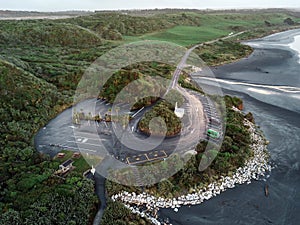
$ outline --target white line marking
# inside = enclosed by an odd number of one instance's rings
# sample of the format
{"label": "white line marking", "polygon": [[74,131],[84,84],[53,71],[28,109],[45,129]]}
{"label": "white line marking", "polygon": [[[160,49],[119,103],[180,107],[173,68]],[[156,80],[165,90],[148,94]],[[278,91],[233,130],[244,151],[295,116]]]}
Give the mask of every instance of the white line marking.
{"label": "white line marking", "polygon": [[96,150],[92,150],[83,148],[80,147],[80,150],[83,150],[96,153],[97,151]]}
{"label": "white line marking", "polygon": [[[101,137],[98,138],[94,137],[96,138],[84,137],[80,136],[76,136],[76,138],[88,138],[90,140],[97,140],[95,141],[102,140],[106,140],[104,139],[99,138]],[[79,142],[81,142],[80,140]]]}
{"label": "white line marking", "polygon": [[[79,149],[82,150],[84,150],[92,152],[98,152],[95,150],[93,150],[80,147]],[[74,149],[77,147],[72,147],[65,145],[61,145],[62,148]]]}
{"label": "white line marking", "polygon": [[88,145],[97,147],[101,147],[103,145],[99,145],[87,143],[77,143],[76,141],[76,144]]}

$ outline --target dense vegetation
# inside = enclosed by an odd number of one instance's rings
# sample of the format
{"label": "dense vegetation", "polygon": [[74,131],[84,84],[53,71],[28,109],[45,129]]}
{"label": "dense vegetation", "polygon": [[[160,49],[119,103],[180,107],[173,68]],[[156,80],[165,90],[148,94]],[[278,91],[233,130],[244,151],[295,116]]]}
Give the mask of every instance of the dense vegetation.
{"label": "dense vegetation", "polygon": [[238,42],[232,41],[221,41],[221,40],[213,44],[207,44],[203,46],[196,49],[197,53],[201,59],[205,62],[210,66],[213,66],[235,61],[252,53],[252,48],[249,46],[243,45]]}
{"label": "dense vegetation", "polygon": [[52,118],[72,103],[71,95],[85,67],[103,53],[107,48],[97,36],[77,27],[45,21],[8,21],[0,23],[1,29],[0,49],[1,53],[0,68],[1,73],[0,80],[0,122],[1,137],[0,158],[0,224],[89,224],[93,218],[97,204],[97,199],[93,192],[93,183],[83,178],[81,172],[74,171],[71,176],[66,179],[57,178],[53,175],[59,164],[51,160],[46,156],[39,155],[34,148],[32,139],[34,134]]}
{"label": "dense vegetation", "polygon": [[[139,129],[143,132],[149,135],[162,136],[174,136],[180,133],[180,132],[182,128],[181,120],[175,115],[174,110],[174,106],[168,102],[164,101],[161,101],[156,105],[149,111],[146,113],[139,123]],[[153,126],[151,130],[149,125],[151,120],[159,117],[163,120],[160,120],[156,121],[154,126]],[[161,133],[165,130],[161,128],[164,126],[164,122],[166,125],[166,129],[167,127],[166,133]]]}
{"label": "dense vegetation", "polygon": [[[217,13],[177,12],[173,11],[164,16],[159,13],[149,17],[125,15],[115,13],[105,14],[100,13],[89,16],[57,21],[42,20],[28,21],[0,21],[0,28],[0,220],[0,224],[89,224],[95,212],[97,201],[93,192],[93,183],[83,178],[81,173],[74,171],[65,180],[52,175],[58,166],[57,162],[37,153],[33,145],[33,135],[52,118],[71,104],[71,97],[85,69],[100,56],[112,48],[128,41],[150,39],[171,41],[185,46],[221,37],[233,32],[252,29],[233,40],[257,37],[279,30],[290,28],[299,22],[299,18],[285,12],[277,13],[234,13],[230,16],[226,13]],[[207,143],[202,143],[197,147],[198,155],[192,159],[186,167],[171,179],[151,188],[152,192],[167,191],[174,194],[191,187],[190,181],[204,182],[242,164],[245,156],[250,154],[247,147],[249,139],[246,130],[240,123],[244,117],[229,109],[225,142],[212,167],[202,173],[198,173],[197,166],[201,157],[207,157],[203,152],[203,146]],[[119,88],[133,79],[148,74],[159,75],[170,78],[174,67],[155,63],[135,65],[130,68],[125,68],[117,73],[114,86],[108,86],[100,95],[109,101],[113,101]],[[199,54],[211,64],[216,64],[235,59],[249,53],[247,49],[238,44],[225,41],[212,46],[206,46]],[[128,211],[121,208],[117,215],[111,212],[123,206],[113,204],[108,207],[104,221],[119,221],[127,224]],[[183,74],[179,81],[183,87],[197,88],[187,80],[187,75]],[[132,224],[142,224],[141,219],[129,216]],[[110,185],[110,192],[119,191],[120,185]],[[176,165],[178,158],[174,157],[172,166]],[[231,52],[226,55],[220,54],[224,51]],[[239,49],[242,54],[237,55]]]}
{"label": "dense vegetation", "polygon": [[45,124],[60,111],[70,104],[70,99],[58,91],[56,87],[4,61],[0,61],[0,69],[1,73],[0,82],[1,97],[0,106],[0,131],[1,136],[0,140],[1,144],[0,151],[0,171],[1,175],[0,180],[0,209],[1,213],[0,220],[0,224],[86,224],[91,220],[91,216],[94,212],[97,200],[93,194],[93,183],[84,179],[80,173],[67,178],[66,180],[53,176],[54,171],[58,168],[58,163],[47,160],[47,158],[38,154],[32,146],[32,138],[39,128]]}
{"label": "dense vegetation", "polygon": [[109,200],[107,204],[107,208],[105,212],[104,213],[101,223],[101,225],[132,225],[136,224],[141,225],[145,225],[152,224],[152,223],[145,219],[138,216],[134,216],[129,209],[126,208],[122,203],[116,202]]}
{"label": "dense vegetation", "polygon": [[[135,90],[128,89],[129,96],[133,97],[137,94],[145,94],[154,92],[159,96],[163,96],[169,83],[161,84],[158,84],[150,78],[154,76],[159,76],[170,80],[176,67],[167,64],[154,62],[146,62],[144,63],[136,64],[122,69],[114,74],[106,83],[100,93],[98,97],[106,100],[111,103],[115,101],[117,94],[127,86],[127,85],[136,80],[142,84],[140,85],[135,85]],[[188,79],[188,75],[186,73],[182,73],[179,79],[179,84],[183,87],[192,89],[201,92],[197,85]],[[144,106],[148,106],[153,104],[160,98],[152,96],[151,96],[141,99],[134,105],[132,109],[138,109]],[[133,100],[129,100],[128,96],[123,96],[125,97],[117,100],[122,101],[122,103],[129,103]],[[173,102],[173,107],[175,107],[175,102]]]}
{"label": "dense vegetation", "polygon": [[32,46],[41,45],[51,47],[58,46],[71,47],[75,47],[79,45],[83,48],[84,47],[93,46],[101,43],[101,39],[99,37],[84,29],[70,24],[62,23],[57,23],[49,21],[41,22],[32,20],[34,21],[21,22],[17,21],[10,21],[1,24],[1,43],[7,43],[11,45],[13,43],[18,45],[21,44],[27,44]]}
{"label": "dense vegetation", "polygon": [[115,13],[100,13],[95,15],[80,17],[77,18],[66,20],[70,23],[82,26],[94,31],[99,34],[102,38],[110,40],[119,40],[123,39],[123,36],[135,36],[154,32],[172,27],[178,25],[200,25],[200,22],[197,17],[184,14],[179,14],[164,16],[159,15],[154,17],[143,17],[131,16],[123,14]]}
{"label": "dense vegetation", "polygon": [[4,162],[2,169],[6,168],[5,171],[9,172],[6,177],[6,173],[0,173],[2,174],[1,178],[4,179],[10,175],[9,173],[15,174],[19,170],[13,169],[12,162],[26,163],[30,164],[34,162],[34,158],[35,152],[31,145],[32,137],[35,132],[44,124],[48,122],[49,118],[53,117],[67,105],[70,104],[70,99],[57,91],[56,87],[49,84],[42,80],[37,78],[31,74],[27,73],[8,63],[0,60],[0,65],[1,75],[0,79],[1,93],[1,100],[0,104],[1,121],[0,125],[1,129],[1,158]]}
{"label": "dense vegetation", "polygon": [[15,65],[54,85],[61,90],[69,91],[71,95],[73,90],[75,90],[80,79],[86,68],[95,60],[105,52],[114,46],[113,44],[104,43],[98,36],[75,25],[60,23],[44,20],[46,21],[5,21],[0,23],[0,59],[10,62]]}

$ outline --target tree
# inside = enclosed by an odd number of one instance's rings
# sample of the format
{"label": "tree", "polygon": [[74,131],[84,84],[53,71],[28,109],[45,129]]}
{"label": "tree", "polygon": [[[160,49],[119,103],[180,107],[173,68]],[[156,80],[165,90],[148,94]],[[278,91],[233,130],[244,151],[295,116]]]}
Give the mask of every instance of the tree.
{"label": "tree", "polygon": [[272,26],[272,25],[269,21],[265,21],[265,25],[268,27]]}
{"label": "tree", "polygon": [[284,21],[285,24],[290,25],[295,25],[295,22],[290,18],[286,18]]}
{"label": "tree", "polygon": [[18,212],[11,209],[8,210],[8,211],[0,215],[0,224],[15,225],[21,225],[23,224],[21,218],[20,219],[20,214]]}

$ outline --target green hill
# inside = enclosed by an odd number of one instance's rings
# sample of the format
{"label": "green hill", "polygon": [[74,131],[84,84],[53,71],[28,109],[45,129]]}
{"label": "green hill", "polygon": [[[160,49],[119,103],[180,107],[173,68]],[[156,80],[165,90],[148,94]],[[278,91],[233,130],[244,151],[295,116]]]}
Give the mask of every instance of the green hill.
{"label": "green hill", "polygon": [[83,16],[66,20],[70,23],[78,25],[87,28],[96,32],[104,38],[111,40],[122,40],[122,35],[129,36],[136,36],[148,33],[150,33],[166,29],[178,25],[193,25],[197,26],[200,25],[199,21],[196,16],[191,16],[184,14],[175,14],[164,16],[166,15],[158,15],[151,17],[129,15],[118,13],[98,13],[88,16]]}
{"label": "green hill", "polygon": [[[29,73],[24,71],[9,63],[4,61],[0,61],[0,66],[1,76],[0,78],[1,114],[0,118],[2,123],[0,125],[2,130],[1,135],[1,146],[7,146],[7,144],[12,144],[15,146],[15,140],[21,139],[22,141],[26,140],[26,143],[30,144],[31,135],[35,132],[61,109],[59,108],[64,108],[64,105],[69,104],[68,99],[64,100],[64,96],[58,92],[55,87]],[[20,125],[13,127],[15,126],[9,124],[15,122],[18,121]],[[24,130],[24,134],[20,135],[21,130]],[[13,139],[13,143],[9,142],[9,139]],[[11,132],[11,137],[6,133]],[[15,129],[16,134],[11,130]],[[8,142],[3,143],[3,141],[8,141]]]}
{"label": "green hill", "polygon": [[0,59],[4,60],[16,65],[26,71],[31,73],[40,78],[44,79],[48,82],[53,84],[61,90],[74,90],[84,71],[89,65],[106,51],[115,45],[105,42],[94,32],[80,26],[52,21],[42,21],[2,21],[0,24]]}
{"label": "green hill", "polygon": [[58,23],[50,21],[43,21],[43,22],[32,20],[34,21],[9,21],[0,23],[0,43],[10,45],[30,45],[35,46],[39,45],[48,46],[62,46],[75,47],[80,45],[81,47],[86,46],[90,46],[97,45],[101,44],[101,39],[95,34],[89,31],[79,27],[75,25],[63,23]]}

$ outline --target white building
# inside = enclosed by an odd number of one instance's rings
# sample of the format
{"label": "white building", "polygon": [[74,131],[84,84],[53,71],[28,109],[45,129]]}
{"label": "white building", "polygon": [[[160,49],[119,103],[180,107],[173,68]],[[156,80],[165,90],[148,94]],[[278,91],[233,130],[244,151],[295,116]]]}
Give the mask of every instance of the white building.
{"label": "white building", "polygon": [[185,113],[185,109],[183,108],[178,108],[178,105],[176,101],[175,107],[175,111],[174,112],[177,117],[182,118],[183,117]]}

